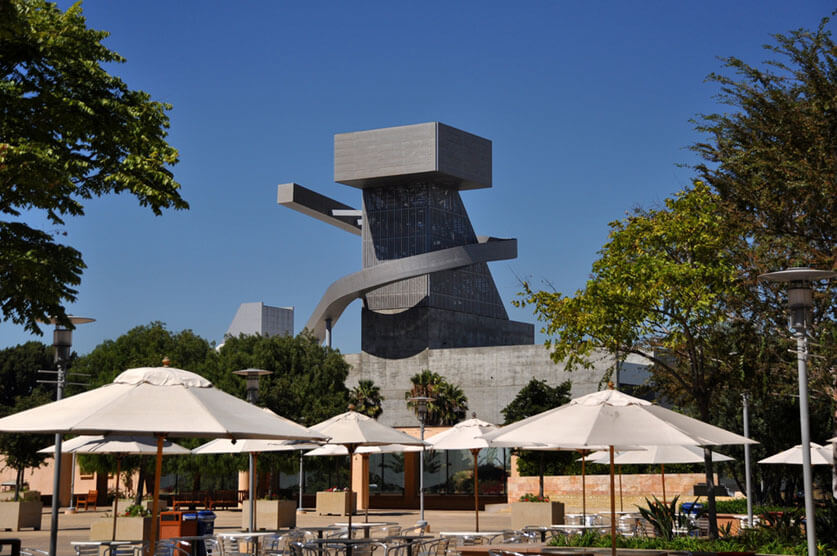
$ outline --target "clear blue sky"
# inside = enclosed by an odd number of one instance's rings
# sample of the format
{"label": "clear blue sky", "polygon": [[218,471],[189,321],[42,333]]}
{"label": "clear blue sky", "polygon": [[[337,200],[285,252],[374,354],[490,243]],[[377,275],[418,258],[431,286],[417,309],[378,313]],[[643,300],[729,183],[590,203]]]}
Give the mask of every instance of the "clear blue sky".
{"label": "clear blue sky", "polygon": [[[717,57],[735,55],[753,63],[763,60],[770,34],[802,27],[812,28],[834,8],[832,2],[731,1],[369,2],[113,2],[98,0],[83,4],[89,26],[112,32],[105,44],[127,58],[127,63],[111,68],[131,86],[172,104],[170,142],[179,149],[181,161],[173,170],[192,209],[155,216],[128,195],[87,201],[86,216],[68,221],[68,242],[81,250],[88,266],[73,313],[98,319],[77,329],[73,346],[80,355],[140,324],[163,320],[171,330],[191,329],[206,339],[220,341],[240,302],[253,301],[296,308],[297,333],[331,282],[361,268],[360,238],[276,205],[276,184],[293,181],[360,208],[360,191],[333,182],[333,134],[438,120],[493,141],[493,188],[461,193],[477,234],[519,238],[519,258],[489,265],[512,319],[533,322],[532,312],[511,307],[522,278],[569,293],[583,286],[612,221],[636,206],[653,207],[689,182],[692,172],[676,165],[695,160],[685,147],[699,139],[688,120],[697,113],[717,111],[712,99],[717,88],[703,79],[721,67]],[[336,325],[333,342],[344,352],[360,351],[360,304],[355,302]],[[0,347],[15,345],[33,337],[7,322],[0,324]]]}

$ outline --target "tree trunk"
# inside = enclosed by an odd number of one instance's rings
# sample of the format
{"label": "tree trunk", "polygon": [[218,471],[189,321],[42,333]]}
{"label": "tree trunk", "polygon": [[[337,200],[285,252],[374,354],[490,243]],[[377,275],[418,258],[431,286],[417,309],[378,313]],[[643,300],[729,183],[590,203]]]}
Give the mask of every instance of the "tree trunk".
{"label": "tree trunk", "polygon": [[144,468],[140,465],[137,484],[136,494],[134,500],[134,505],[140,505],[142,502],[144,486],[145,486],[145,473]]}
{"label": "tree trunk", "polygon": [[24,472],[23,468],[19,468],[16,475],[15,486],[14,501],[20,501],[20,492],[22,488],[23,482],[23,472]]}
{"label": "tree trunk", "polygon": [[705,472],[707,488],[707,503],[709,526],[709,538],[714,539],[719,538],[717,519],[716,504],[714,488],[715,488],[713,466],[711,451],[710,447],[704,447],[704,456]]}

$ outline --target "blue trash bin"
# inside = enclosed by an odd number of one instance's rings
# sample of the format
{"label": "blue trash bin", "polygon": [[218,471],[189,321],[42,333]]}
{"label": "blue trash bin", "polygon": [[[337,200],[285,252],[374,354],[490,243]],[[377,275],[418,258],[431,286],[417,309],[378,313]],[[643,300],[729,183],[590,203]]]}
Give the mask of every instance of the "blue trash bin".
{"label": "blue trash bin", "polygon": [[691,517],[696,518],[700,514],[703,509],[704,505],[702,503],[692,502],[683,502],[681,505],[682,512]]}
{"label": "blue trash bin", "polygon": [[[214,535],[214,522],[216,518],[216,514],[213,511],[203,510],[197,513],[198,526],[197,531],[198,536]],[[195,547],[194,556],[205,556],[206,552],[205,541],[199,541],[195,543]]]}

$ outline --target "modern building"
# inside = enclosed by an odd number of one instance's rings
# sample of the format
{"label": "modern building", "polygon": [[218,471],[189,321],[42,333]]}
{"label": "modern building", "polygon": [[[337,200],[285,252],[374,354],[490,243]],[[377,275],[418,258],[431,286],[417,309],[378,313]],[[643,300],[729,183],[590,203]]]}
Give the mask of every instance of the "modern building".
{"label": "modern building", "polygon": [[[464,389],[471,411],[489,422],[502,422],[500,411],[534,377],[556,386],[571,377],[574,396],[596,391],[618,365],[610,354],[603,353],[591,358],[592,368],[568,373],[563,365],[553,363],[545,346],[535,345],[533,324],[510,321],[486,263],[517,257],[517,240],[479,236],[470,223],[461,192],[492,187],[492,144],[489,140],[438,122],[420,124],[337,134],[334,139],[334,180],[360,191],[360,209],[346,205],[292,182],[278,186],[278,203],[359,236],[363,269],[335,281],[326,291],[306,326],[320,339],[330,343],[331,330],[349,304],[357,298],[363,299],[361,353],[345,356],[352,367],[348,382],[351,387],[362,379],[372,379],[386,397],[382,421],[395,426],[414,426],[416,418],[404,403],[404,394],[410,387],[410,377],[428,368]],[[641,374],[627,373],[633,381],[642,379]]]}
{"label": "modern building", "polygon": [[247,335],[252,335],[256,334],[264,336],[293,335],[294,327],[294,307],[273,307],[260,302],[248,302],[240,305],[226,332],[224,337],[236,337],[242,334]]}

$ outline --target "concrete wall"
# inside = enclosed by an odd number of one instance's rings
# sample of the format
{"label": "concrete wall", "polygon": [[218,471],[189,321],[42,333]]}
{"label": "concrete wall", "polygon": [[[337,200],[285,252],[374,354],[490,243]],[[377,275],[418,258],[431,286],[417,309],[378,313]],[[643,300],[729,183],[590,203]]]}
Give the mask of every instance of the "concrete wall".
{"label": "concrete wall", "polygon": [[563,364],[553,363],[544,345],[514,345],[471,348],[425,350],[411,357],[400,359],[385,359],[365,353],[344,355],[351,368],[346,384],[350,389],[363,379],[371,379],[381,390],[384,399],[381,421],[392,426],[415,426],[416,416],[406,407],[405,394],[411,388],[410,378],[425,369],[436,372],[463,389],[468,399],[469,412],[476,412],[478,418],[498,424],[503,422],[501,411],[532,378],[544,380],[553,387],[569,379],[572,383],[571,395],[575,397],[599,390],[602,378],[614,363],[612,356],[601,352],[592,358],[593,368],[567,372]]}

